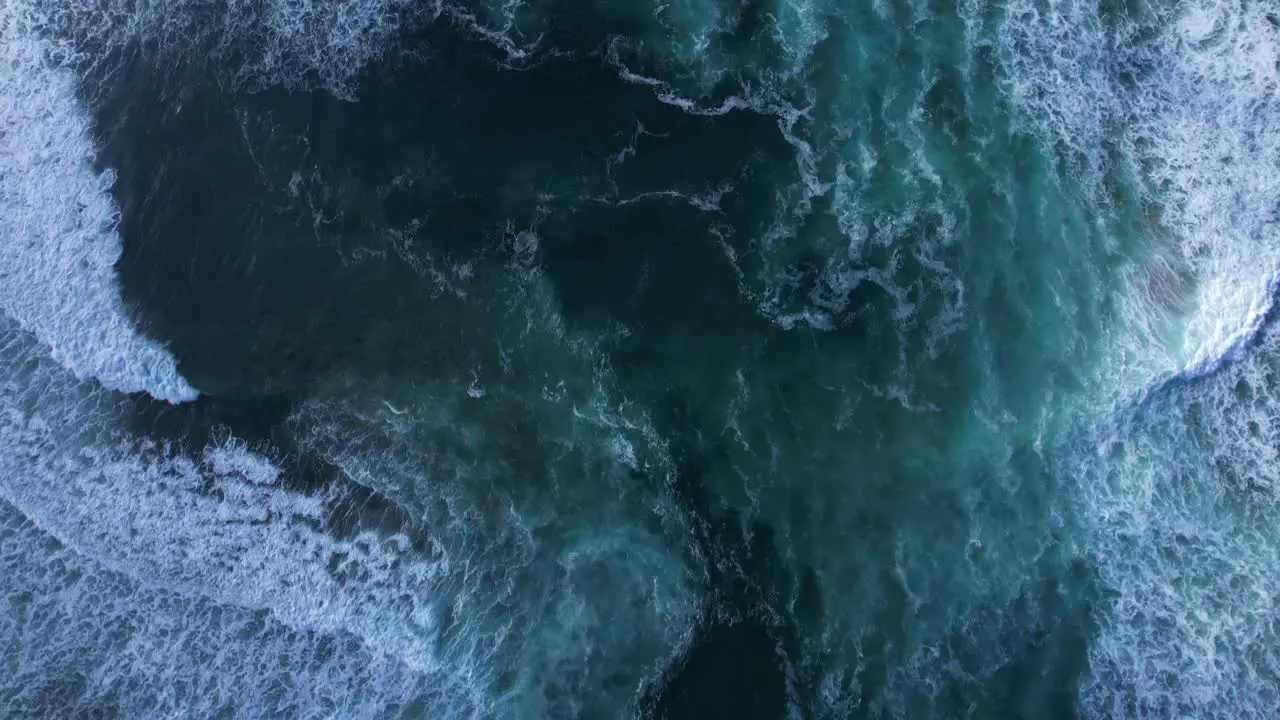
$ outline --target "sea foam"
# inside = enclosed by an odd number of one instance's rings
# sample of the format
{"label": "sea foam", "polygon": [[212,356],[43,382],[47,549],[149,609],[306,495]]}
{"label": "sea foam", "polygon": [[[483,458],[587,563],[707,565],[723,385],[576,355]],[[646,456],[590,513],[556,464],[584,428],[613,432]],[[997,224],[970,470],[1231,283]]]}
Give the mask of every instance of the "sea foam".
{"label": "sea foam", "polygon": [[[1106,13],[1096,2],[1018,2],[1009,7],[997,37],[1003,69],[1002,89],[1026,128],[1057,149],[1069,174],[1105,206],[1104,191],[1126,172],[1135,178],[1151,219],[1148,233],[1163,246],[1158,252],[1190,277],[1174,319],[1181,329],[1165,349],[1143,341],[1130,348],[1131,354],[1160,354],[1157,371],[1207,373],[1235,354],[1259,328],[1271,302],[1276,277],[1280,274],[1280,249],[1274,209],[1280,201],[1280,132],[1280,33],[1265,3],[1206,2],[1148,5],[1129,14]],[[1125,309],[1137,325],[1153,325],[1170,310],[1147,303]],[[1135,285],[1151,284],[1152,273],[1136,273]]]}
{"label": "sea foam", "polygon": [[[1098,429],[1067,445],[1060,460],[1061,476],[1071,478],[1080,515],[1090,528],[1084,547],[1106,590],[1099,614],[1100,633],[1089,648],[1091,673],[1079,690],[1083,710],[1095,717],[1273,717],[1279,704],[1274,592],[1280,548],[1276,496],[1275,366],[1280,350],[1274,331],[1264,326],[1280,271],[1280,251],[1274,215],[1280,196],[1280,30],[1268,4],[1200,2],[1146,5],[1125,14],[1108,13],[1098,2],[1017,2],[1006,11],[999,36],[1005,95],[1021,115],[1022,125],[1060,153],[1068,176],[1079,181],[1103,208],[1102,192],[1118,175],[1130,172],[1149,211],[1157,274],[1135,273],[1139,288],[1186,274],[1178,300],[1161,307],[1160,292],[1135,295],[1122,305],[1120,330],[1107,336],[1116,356],[1107,369],[1122,387],[1113,388],[1119,409],[1094,420]],[[1178,328],[1171,342],[1159,343],[1146,330],[1161,322]]]}
{"label": "sea foam", "polygon": [[[355,530],[340,538],[325,531],[335,513],[346,512],[341,484],[309,496],[282,487],[280,469],[271,459],[231,436],[194,454],[137,436],[123,426],[119,395],[75,378],[54,362],[32,335],[7,320],[0,329],[0,512],[18,514],[19,542],[46,548],[36,553],[3,556],[4,571],[30,583],[52,583],[34,596],[6,596],[20,619],[0,624],[0,639],[24,647],[23,657],[35,658],[15,676],[46,684],[64,675],[37,658],[61,658],[73,664],[81,651],[103,658],[100,670],[79,677],[86,703],[99,695],[142,711],[127,694],[131,688],[180,713],[221,703],[238,704],[229,687],[258,686],[252,693],[269,696],[274,692],[256,685],[260,675],[287,671],[349,692],[345,700],[325,692],[320,695],[340,707],[386,708],[395,698],[368,695],[387,682],[397,694],[417,689],[434,700],[426,706],[431,716],[471,715],[486,703],[486,674],[466,648],[440,649],[440,578],[450,568],[447,555],[419,553],[404,534]],[[218,648],[210,662],[217,672],[175,657],[188,640]],[[0,698],[11,709],[24,707],[24,689],[6,684]],[[91,624],[81,639],[41,623]],[[75,594],[97,588],[96,608],[85,610]],[[181,677],[184,687],[167,689],[148,678]],[[384,667],[387,677],[372,677],[358,665]],[[240,709],[253,715],[272,712],[261,706]],[[84,569],[63,577],[67,565]],[[307,701],[294,696],[286,705]]]}
{"label": "sea foam", "polygon": [[1139,717],[1270,718],[1279,706],[1280,659],[1275,621],[1280,608],[1274,592],[1280,560],[1280,479],[1277,475],[1280,396],[1275,380],[1280,348],[1274,329],[1268,329],[1248,356],[1209,375],[1167,383],[1130,411],[1123,412],[1068,448],[1059,471],[1077,480],[1077,501],[1091,528],[1086,547],[1107,590],[1096,637],[1090,648],[1091,673],[1081,688],[1081,704],[1095,717]]}
{"label": "sea foam", "polygon": [[39,15],[21,2],[6,4],[0,12],[0,298],[0,311],[21,323],[52,349],[55,358],[82,379],[95,379],[105,387],[126,392],[146,392],[159,399],[177,403],[195,398],[197,393],[179,374],[174,360],[159,343],[142,335],[132,324],[118,293],[114,265],[121,252],[121,241],[115,229],[117,211],[109,193],[115,175],[93,169],[93,148],[86,115],[76,102],[76,79],[70,71],[52,65],[50,48],[38,35]]}

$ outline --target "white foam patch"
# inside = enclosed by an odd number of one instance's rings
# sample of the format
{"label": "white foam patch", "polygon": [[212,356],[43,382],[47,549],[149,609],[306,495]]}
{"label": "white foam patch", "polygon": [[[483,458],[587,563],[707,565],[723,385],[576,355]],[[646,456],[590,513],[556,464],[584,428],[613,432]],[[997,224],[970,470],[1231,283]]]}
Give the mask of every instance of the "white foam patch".
{"label": "white foam patch", "polygon": [[[364,532],[340,539],[325,532],[332,507],[342,507],[341,485],[317,497],[280,488],[280,472],[268,458],[254,453],[233,438],[193,456],[135,437],[118,426],[118,396],[75,379],[47,358],[42,347],[23,331],[7,325],[0,333],[0,499],[75,555],[147,593],[160,593],[179,604],[230,606],[242,617],[261,612],[283,631],[313,637],[348,638],[358,656],[382,658],[407,674],[428,678],[449,703],[485,703],[490,680],[482,647],[442,647],[442,621],[456,597],[442,586],[453,567],[446,552],[419,553],[405,534]],[[154,654],[136,658],[139,664],[164,668],[163,655],[180,647],[154,637]],[[236,682],[183,665],[184,671],[207,682]],[[254,649],[254,637],[241,637],[247,658],[271,649]],[[185,701],[193,706],[211,700],[193,687]],[[351,661],[346,655],[332,660],[340,667]]]}
{"label": "white foam patch", "polygon": [[1273,332],[1260,330],[1280,275],[1280,237],[1274,220],[1280,197],[1280,35],[1272,3],[1199,1],[1145,6],[1121,17],[1090,1],[1019,2],[1009,7],[999,34],[1006,93],[1028,128],[1053,145],[1105,212],[1103,181],[1129,169],[1140,179],[1140,194],[1151,209],[1152,267],[1132,273],[1137,291],[1120,312],[1127,324],[1107,338],[1119,356],[1107,371],[1131,404],[1088,440],[1067,452],[1060,473],[1075,480],[1080,515],[1093,527],[1086,546],[1101,579],[1100,635],[1090,648],[1091,675],[1080,689],[1084,711],[1094,717],[1271,718],[1280,706],[1279,604],[1274,591],[1280,572],[1280,538],[1276,366],[1280,345]]}
{"label": "white foam patch", "polygon": [[[1014,3],[999,34],[1005,93],[1028,126],[1064,151],[1068,166],[1095,191],[1108,173],[1133,169],[1142,179],[1144,201],[1152,207],[1152,232],[1194,275],[1187,309],[1180,309],[1181,337],[1160,362],[1168,371],[1208,372],[1256,332],[1270,304],[1275,280],[1280,273],[1280,238],[1274,212],[1280,201],[1280,29],[1267,15],[1275,9],[1268,3],[1189,2],[1166,8],[1150,6],[1132,16],[1106,18],[1097,2],[1068,0]],[[1166,311],[1149,308],[1132,312],[1135,317],[1159,315]],[[1119,150],[1119,157],[1107,155],[1108,146]]]}
{"label": "white foam patch", "polygon": [[1280,601],[1275,592],[1280,573],[1280,388],[1275,381],[1280,344],[1273,334],[1250,359],[1230,365],[1212,377],[1176,383],[1148,397],[1141,408],[1079,449],[1062,470],[1078,479],[1083,511],[1093,526],[1088,550],[1104,586],[1099,635],[1090,647],[1091,674],[1080,691],[1084,706],[1094,717],[1272,718],[1280,706],[1280,626]]}
{"label": "white foam patch", "polygon": [[67,70],[51,65],[49,48],[36,35],[41,18],[22,2],[14,2],[0,8],[0,309],[49,345],[56,359],[82,379],[93,378],[109,389],[145,393],[173,403],[194,399],[198,393],[179,375],[174,360],[160,344],[143,336],[132,324],[119,296],[114,269],[122,247],[115,229],[117,211],[109,194],[114,175],[93,170],[93,148],[86,117],[75,101],[75,77]]}
{"label": "white foam patch", "polygon": [[1276,207],[1280,205],[1280,57],[1280,30],[1266,16],[1275,6],[1265,3],[1198,2],[1185,4],[1174,11],[1158,41],[1138,57],[1152,68],[1129,96],[1135,100],[1131,113],[1138,157],[1148,167],[1162,219],[1185,262],[1194,269],[1196,281],[1180,354],[1185,367],[1197,371],[1209,371],[1255,333],[1271,303],[1275,280],[1280,274],[1280,231],[1276,224]]}
{"label": "white foam patch", "polygon": [[142,579],[111,571],[44,532],[34,521],[0,500],[0,566],[6,580],[0,592],[0,646],[6,650],[0,662],[0,713],[7,717],[179,717],[219,717],[378,717],[415,707],[432,718],[474,717],[480,708],[439,678],[420,674],[405,664],[372,650],[355,637],[341,633],[307,632],[290,627],[269,614],[157,588]]}

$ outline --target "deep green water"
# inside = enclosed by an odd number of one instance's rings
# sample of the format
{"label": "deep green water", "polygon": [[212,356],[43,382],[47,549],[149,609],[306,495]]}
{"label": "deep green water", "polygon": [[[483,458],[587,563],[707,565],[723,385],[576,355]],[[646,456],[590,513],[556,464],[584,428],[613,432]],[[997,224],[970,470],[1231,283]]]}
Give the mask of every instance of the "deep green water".
{"label": "deep green water", "polygon": [[14,0],[0,17],[0,569],[0,714],[15,717],[461,717],[878,718],[1273,717],[1280,713],[1277,346],[1269,315],[1280,259],[1274,221],[1280,202],[1280,20],[1265,4],[1032,2],[765,2],[417,4],[399,0],[59,4]]}

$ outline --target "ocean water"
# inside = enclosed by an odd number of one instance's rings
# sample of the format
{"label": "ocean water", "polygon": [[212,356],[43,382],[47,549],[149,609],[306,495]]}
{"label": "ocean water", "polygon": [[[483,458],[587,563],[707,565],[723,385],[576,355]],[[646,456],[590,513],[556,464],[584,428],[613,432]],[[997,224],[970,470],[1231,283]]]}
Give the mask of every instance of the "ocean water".
{"label": "ocean water", "polygon": [[307,0],[3,0],[0,14],[0,714],[6,717],[605,718],[1276,718],[1280,709],[1280,313],[1280,9],[1252,0],[867,0],[641,2]]}

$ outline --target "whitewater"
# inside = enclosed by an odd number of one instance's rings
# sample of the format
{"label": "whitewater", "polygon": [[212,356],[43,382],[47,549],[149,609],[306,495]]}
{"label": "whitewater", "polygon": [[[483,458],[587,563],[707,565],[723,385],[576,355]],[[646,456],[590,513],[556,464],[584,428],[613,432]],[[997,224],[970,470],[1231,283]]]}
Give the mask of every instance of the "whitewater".
{"label": "whitewater", "polygon": [[[404,265],[449,313],[431,374],[331,372],[309,379],[279,425],[290,446],[217,427],[207,436],[153,431],[137,417],[181,417],[206,400],[142,309],[125,301],[116,269],[124,253],[116,169],[98,165],[93,106],[132,53],[178,66],[204,55],[223,73],[210,83],[249,100],[315,93],[358,107],[363,69],[388,61],[404,38],[444,25],[489,48],[510,73],[568,56],[553,3],[473,5],[375,0],[68,5],[12,0],[0,5],[0,664],[0,711],[7,716],[590,717],[655,714],[709,645],[725,628],[762,627],[740,645],[783,668],[778,691],[789,717],[945,717],[949,692],[969,703],[968,716],[1035,715],[1060,691],[1080,717],[1273,717],[1280,713],[1280,516],[1280,336],[1272,323],[1280,263],[1280,18],[1266,3],[1016,0],[1006,3],[787,3],[735,9],[704,1],[602,11],[614,33],[591,62],[676,117],[757,119],[769,138],[754,153],[778,165],[776,183],[752,196],[764,164],[715,185],[692,173],[662,185],[633,180],[664,131],[637,120],[616,138],[598,186],[541,184],[534,213],[505,218],[484,252],[416,246],[407,231],[431,224],[429,215],[332,249],[346,269],[381,260]],[[715,326],[617,314],[597,333],[558,278],[556,241],[595,209],[657,201],[706,223],[707,288],[728,287],[745,311],[716,319],[749,339],[717,356]],[[361,195],[304,152],[308,166],[260,172],[306,209],[318,237],[341,224],[341,202]],[[1082,662],[1065,649],[1023,696],[993,699],[976,688],[1011,674],[1005,656],[1074,644],[1079,626]],[[682,347],[646,358],[683,369],[649,374],[628,365],[628,342],[670,322]],[[669,416],[695,417],[710,431],[673,438]],[[722,39],[758,24],[759,55]],[[990,172],[983,157],[999,148],[1024,162]],[[984,192],[1003,200],[989,218],[965,208]],[[854,82],[909,67],[895,88]],[[1024,317],[992,287],[1029,297]],[[263,113],[262,127],[290,129],[287,113]],[[420,181],[407,170],[380,197]],[[965,238],[989,232],[991,245],[968,251]]]}

